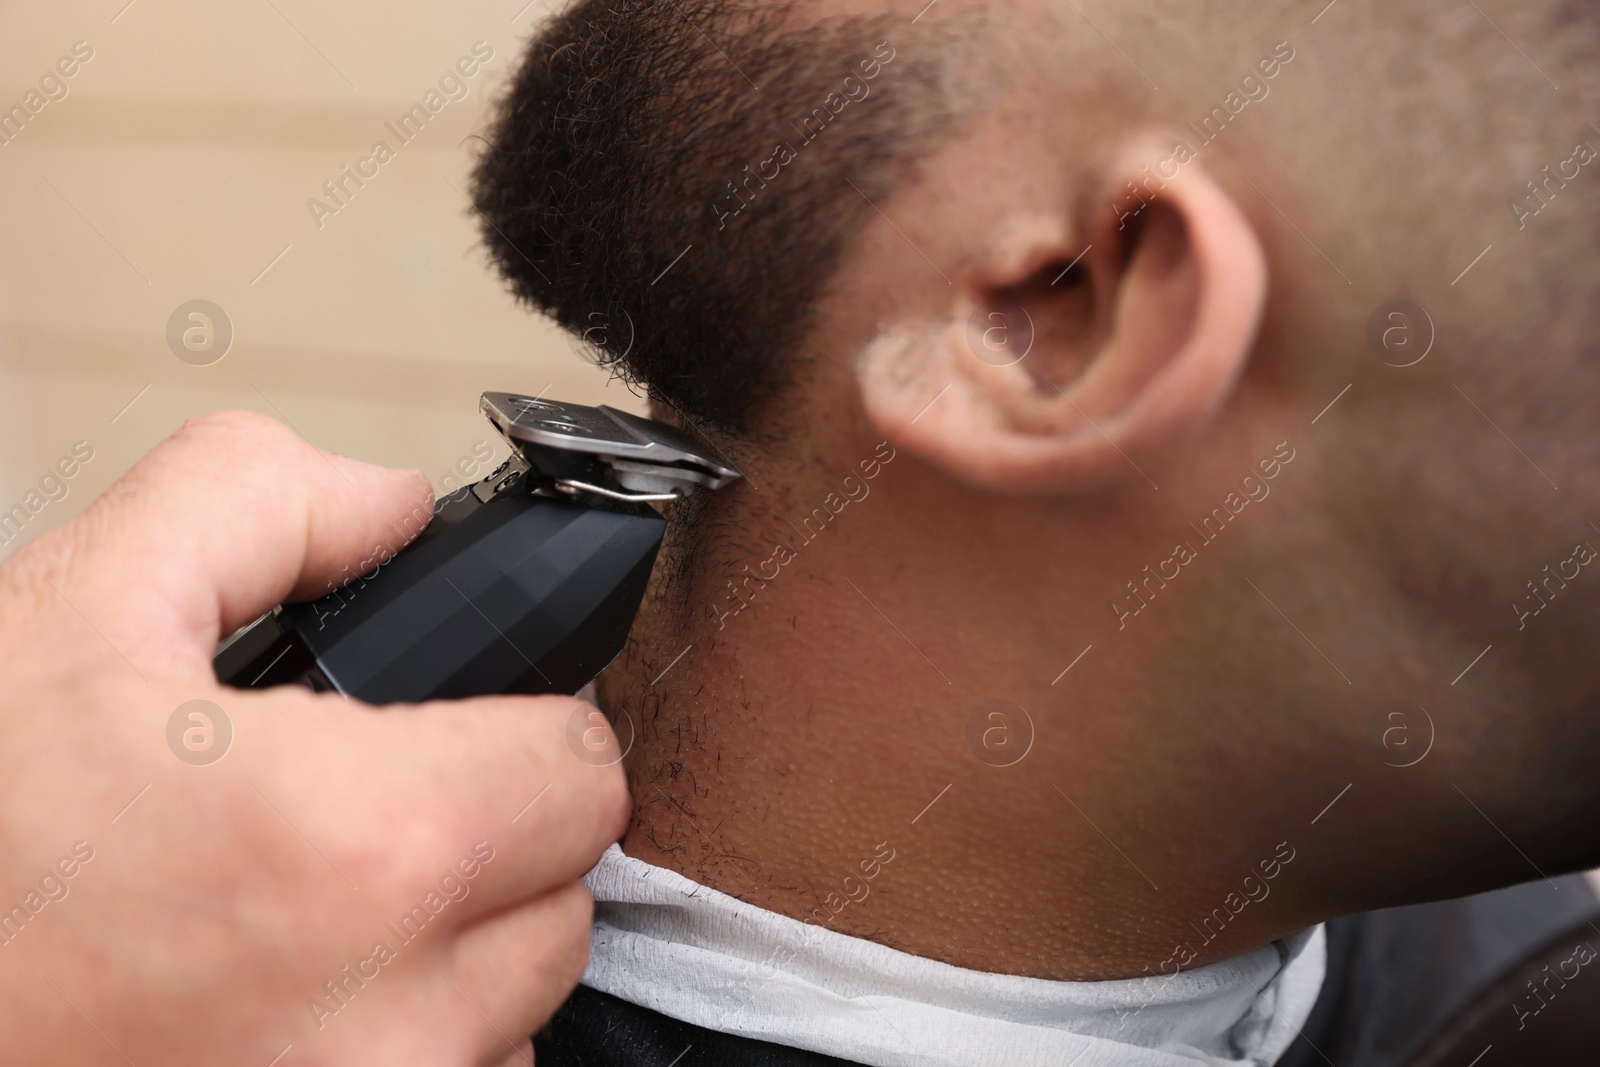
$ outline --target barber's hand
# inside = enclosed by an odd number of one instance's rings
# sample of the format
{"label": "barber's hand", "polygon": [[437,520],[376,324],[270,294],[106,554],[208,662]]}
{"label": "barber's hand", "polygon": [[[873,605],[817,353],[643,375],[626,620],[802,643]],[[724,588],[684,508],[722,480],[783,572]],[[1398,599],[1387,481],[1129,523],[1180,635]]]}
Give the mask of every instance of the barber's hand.
{"label": "barber's hand", "polygon": [[0,1058],[9,1064],[465,1065],[532,1062],[527,1038],[561,1003],[586,966],[592,901],[578,879],[625,829],[629,808],[621,767],[590,765],[567,746],[573,698],[497,698],[379,710],[294,688],[252,693],[217,687],[210,664],[217,640],[280,601],[322,594],[426,523],[433,498],[423,478],[321,453],[275,422],[233,413],[194,420],[149,455],[81,516],[0,565]]}

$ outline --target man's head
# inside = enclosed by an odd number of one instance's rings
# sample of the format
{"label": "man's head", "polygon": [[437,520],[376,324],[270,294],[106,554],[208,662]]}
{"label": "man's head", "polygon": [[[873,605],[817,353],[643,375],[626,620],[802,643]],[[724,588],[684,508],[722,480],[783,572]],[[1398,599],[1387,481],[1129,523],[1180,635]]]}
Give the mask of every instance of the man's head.
{"label": "man's head", "polygon": [[[849,850],[828,830],[956,784],[947,803],[1010,814],[929,855],[928,907],[1003,888],[1002,914],[1059,914],[1060,941],[1007,948],[1001,922],[966,954],[877,916],[899,946],[982,964],[1038,952],[1032,973],[1126,973],[1167,932],[1149,918],[1199,908],[1277,840],[1304,841],[1304,881],[1257,910],[1261,934],[1357,907],[1455,893],[1600,860],[1582,821],[1593,809],[1600,573],[1587,559],[1600,545],[1597,322],[1600,93],[1582,60],[1595,47],[1596,9],[1555,0],[1484,12],[1431,5],[1094,3],[910,4],[865,16],[812,0],[773,8],[580,3],[537,39],[479,172],[490,246],[522,294],[576,330],[594,310],[633,322],[627,369],[749,470],[751,483],[705,507],[673,597],[657,596],[602,694],[644,721],[632,765],[642,841],[733,890],[749,873],[729,856],[758,856],[766,902]],[[1026,708],[1031,750],[1002,772],[967,745],[971,716],[993,699]],[[867,96],[843,103],[807,141],[798,126],[881,42],[888,44]],[[751,780],[784,782],[784,804],[752,798]],[[707,814],[724,825],[717,844],[696,835]]]}

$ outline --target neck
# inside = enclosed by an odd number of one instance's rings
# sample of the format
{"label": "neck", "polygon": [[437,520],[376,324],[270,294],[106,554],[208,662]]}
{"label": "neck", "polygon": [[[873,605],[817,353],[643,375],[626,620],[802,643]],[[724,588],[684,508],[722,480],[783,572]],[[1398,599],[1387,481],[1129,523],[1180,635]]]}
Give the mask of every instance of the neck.
{"label": "neck", "polygon": [[[835,529],[808,545],[791,536],[779,577],[737,584],[746,606],[723,604],[727,582],[773,553],[746,553],[730,565],[705,566],[688,612],[653,593],[625,655],[601,680],[601,704],[614,716],[632,716],[637,739],[626,761],[637,814],[622,846],[628,854],[772,911],[960,967],[1058,980],[1111,979],[1199,966],[1244,951],[1313,922],[1302,902],[1314,873],[1299,809],[1250,772],[1246,756],[1196,758],[1195,729],[1216,730],[1204,711],[1147,699],[1149,671],[1093,652],[1064,675],[1056,673],[1089,641],[1058,632],[1036,649],[1025,633],[986,660],[975,648],[995,634],[1016,633],[1016,609],[989,597],[962,597],[960,582],[916,582],[908,575],[938,573],[910,547],[897,567],[861,555],[872,540],[848,529],[844,513]],[[953,599],[928,602],[939,587]]]}

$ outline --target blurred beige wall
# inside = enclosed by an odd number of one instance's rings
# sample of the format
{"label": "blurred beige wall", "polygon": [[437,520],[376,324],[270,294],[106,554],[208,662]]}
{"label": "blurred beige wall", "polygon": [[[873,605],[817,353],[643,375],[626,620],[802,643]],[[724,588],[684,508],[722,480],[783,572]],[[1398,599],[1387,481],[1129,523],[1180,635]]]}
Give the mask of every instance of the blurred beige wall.
{"label": "blurred beige wall", "polygon": [[[0,4],[0,140],[0,234],[0,512],[23,500],[46,470],[81,440],[95,451],[63,500],[44,507],[1,555],[66,519],[187,417],[210,410],[247,407],[287,422],[314,443],[352,456],[422,469],[436,484],[481,440],[499,444],[475,408],[479,392],[501,388],[643,410],[635,396],[574,354],[561,333],[514,305],[477,244],[476,221],[462,194],[485,113],[551,0],[455,0],[451,3],[285,0],[65,0],[50,4]],[[196,298],[214,302],[231,322],[235,340],[221,361],[201,367],[179,359],[167,344],[168,319],[179,306]],[[393,152],[337,210],[314,217],[308,199],[336,207],[322,186],[361,164],[381,139]],[[406,144],[390,128],[411,106],[445,103]],[[461,58],[473,70],[475,43],[488,64],[443,91],[426,99]],[[27,121],[2,124],[15,104]]]}

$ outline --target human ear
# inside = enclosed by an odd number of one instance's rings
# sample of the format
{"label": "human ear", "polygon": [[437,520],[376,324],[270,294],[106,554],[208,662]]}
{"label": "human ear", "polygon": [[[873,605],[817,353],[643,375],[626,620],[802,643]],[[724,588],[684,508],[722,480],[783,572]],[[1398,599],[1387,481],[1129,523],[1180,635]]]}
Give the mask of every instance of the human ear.
{"label": "human ear", "polygon": [[[998,214],[980,204],[950,206],[969,267],[956,277],[937,315],[886,321],[855,362],[856,380],[868,419],[892,442],[974,485],[1003,490],[1070,491],[1124,478],[1206,427],[1231,394],[1252,350],[1265,305],[1267,271],[1260,239],[1231,196],[1190,152],[1180,165],[1159,140],[1133,138],[1080,182],[1032,182]],[[962,195],[989,198],[1004,194],[974,182]]]}

